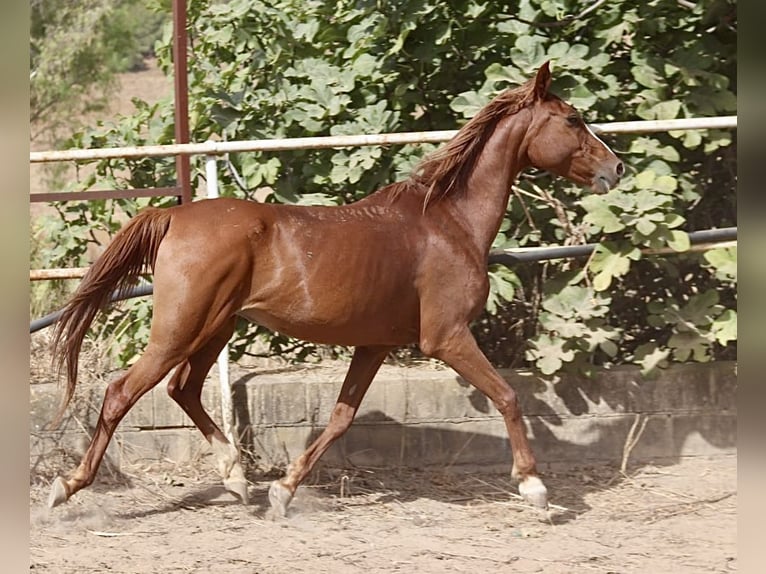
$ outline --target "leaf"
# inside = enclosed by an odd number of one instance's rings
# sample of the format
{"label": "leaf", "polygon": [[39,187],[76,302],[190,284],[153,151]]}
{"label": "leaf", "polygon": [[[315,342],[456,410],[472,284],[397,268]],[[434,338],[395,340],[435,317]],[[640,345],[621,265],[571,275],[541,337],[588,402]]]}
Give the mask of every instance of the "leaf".
{"label": "leaf", "polygon": [[475,19],[479,17],[483,13],[487,10],[489,4],[484,4],[476,2],[472,2],[466,9],[465,14],[469,19]]}
{"label": "leaf", "polygon": [[596,291],[604,291],[608,289],[613,278],[625,274],[629,268],[629,262],[624,258],[617,257],[614,261],[614,265],[596,274],[593,279],[593,286]]}
{"label": "leaf", "polygon": [[593,351],[597,348],[602,349],[608,356],[613,357],[617,354],[618,349],[613,340],[619,336],[619,331],[611,326],[606,326],[594,325],[584,334],[584,338],[588,343],[588,350]]}
{"label": "leaf", "polygon": [[611,358],[615,358],[618,353],[618,348],[617,344],[612,341],[608,339],[599,343],[599,348],[606,354]]}
{"label": "leaf", "polygon": [[541,36],[533,35],[518,36],[513,48],[510,51],[510,59],[517,66],[525,72],[530,73],[537,69],[544,62],[546,54],[542,44],[544,40]]}
{"label": "leaf", "polygon": [[674,358],[681,363],[691,359],[701,362],[707,362],[710,358],[710,340],[696,332],[687,331],[685,332],[677,332],[672,335],[668,341],[668,346],[672,348]]}
{"label": "leaf", "polygon": [[636,229],[642,234],[646,236],[650,236],[656,229],[657,225],[649,219],[643,218],[637,221],[636,225]]}
{"label": "leaf", "polygon": [[727,309],[714,320],[711,326],[711,332],[714,336],[717,342],[721,345],[725,345],[732,341],[737,341],[737,312],[731,309]]}
{"label": "leaf", "polygon": [[565,56],[570,47],[569,42],[562,41],[551,44],[548,50],[548,56],[552,59],[557,60]]}
{"label": "leaf", "polygon": [[490,292],[486,304],[486,308],[489,313],[495,315],[498,310],[498,305],[501,300],[506,301],[511,301],[514,297],[517,288],[521,287],[520,281],[517,275],[510,269],[501,265],[494,265],[489,271],[488,275],[490,283]]}
{"label": "leaf", "polygon": [[681,140],[685,148],[692,149],[698,147],[702,141],[702,132],[699,130],[669,130],[667,134],[676,139]]}
{"label": "leaf", "polygon": [[665,194],[669,194],[674,192],[677,188],[678,184],[677,179],[669,175],[661,175],[654,181],[655,189],[659,192]]}
{"label": "leaf", "polygon": [[719,299],[717,291],[712,289],[708,289],[702,293],[692,296],[687,303],[681,310],[681,316],[695,326],[705,326],[710,324],[714,315],[721,309],[718,305]]}
{"label": "leaf", "polygon": [[[630,153],[642,154],[655,160],[658,158],[666,161],[675,162],[680,160],[679,152],[673,146],[667,145],[663,146],[657,138],[643,136],[634,139],[629,149]],[[666,164],[664,170],[658,169],[657,164],[650,163],[647,167],[658,174],[667,174],[671,171]]]}
{"label": "leaf", "polygon": [[609,297],[596,295],[592,289],[576,285],[566,285],[560,291],[548,294],[543,301],[542,306],[545,310],[564,318],[573,319],[587,319],[604,315],[610,301]]}
{"label": "leaf", "polygon": [[403,47],[405,42],[407,38],[410,34],[416,27],[418,23],[411,21],[403,24],[398,36],[397,36],[396,40],[389,50],[388,54],[389,56],[397,54]]}
{"label": "leaf", "polygon": [[702,257],[714,268],[716,278],[724,281],[737,280],[737,247],[718,248],[706,251]]}
{"label": "leaf", "polygon": [[656,173],[651,170],[645,170],[635,175],[634,179],[636,186],[640,189],[646,189],[651,188],[656,178]]}
{"label": "leaf", "polygon": [[652,108],[653,116],[658,120],[665,120],[677,118],[681,106],[681,102],[677,100],[667,100],[669,101],[664,101],[657,104]]}
{"label": "leaf", "polygon": [[436,45],[440,45],[444,44],[448,42],[452,35],[452,24],[450,20],[446,22],[439,22],[438,27],[434,32],[434,37],[433,41]]}
{"label": "leaf", "polygon": [[632,246],[623,246],[621,249],[617,244],[610,242],[605,242],[597,246],[593,256],[590,261],[589,266],[589,270],[596,273],[593,279],[593,288],[597,291],[603,291],[609,288],[613,279],[621,276],[627,273],[630,268],[630,264],[631,258],[635,258],[638,249]]}
{"label": "leaf", "polygon": [[512,66],[503,66],[502,64],[495,62],[485,69],[484,73],[488,82],[504,82],[512,84],[520,84],[526,81],[526,76],[518,69]]}
{"label": "leaf", "polygon": [[542,334],[530,341],[531,348],[527,354],[528,358],[533,361],[543,374],[548,375],[552,374],[559,370],[565,362],[571,362],[574,358],[574,351],[564,349],[565,341],[556,337],[552,337],[546,334]]}
{"label": "leaf", "polygon": [[688,234],[686,232],[679,230],[670,230],[667,241],[668,246],[675,251],[680,252],[688,251],[690,247],[690,242]]}
{"label": "leaf", "polygon": [[679,226],[685,223],[686,219],[680,215],[675,213],[669,213],[664,215],[663,220],[665,226],[671,229]]}
{"label": "leaf", "polygon": [[327,194],[317,193],[312,193],[308,194],[301,194],[301,195],[296,203],[298,205],[323,205],[327,206],[332,205],[339,205],[338,197]]}
{"label": "leaf", "polygon": [[546,331],[556,335],[565,339],[572,339],[584,336],[588,333],[589,329],[587,325],[572,318],[567,319],[557,314],[542,312],[539,317],[539,321]]}
{"label": "leaf", "polygon": [[584,221],[591,224],[599,230],[601,230],[605,233],[613,233],[625,229],[625,224],[619,218],[610,208],[603,196],[591,195],[582,199],[581,203],[588,213],[584,216]]}
{"label": "leaf", "polygon": [[572,105],[581,110],[585,110],[591,107],[597,100],[596,95],[592,92],[583,84],[580,84],[573,88],[570,92],[568,99]]}
{"label": "leaf", "polygon": [[485,98],[481,97],[477,92],[469,91],[460,94],[450,102],[450,108],[464,117],[471,118],[487,103]]}
{"label": "leaf", "polygon": [[378,60],[371,55],[366,53],[362,53],[354,60],[352,66],[353,70],[357,76],[367,77],[371,75],[375,69],[376,70],[379,64]]}
{"label": "leaf", "polygon": [[[633,195],[637,212],[643,213],[655,210],[667,204],[670,200],[665,196],[659,195],[653,191],[646,189],[641,189]],[[661,178],[657,178],[655,181],[656,184]]]}
{"label": "leaf", "polygon": [[658,74],[657,71],[647,65],[640,66],[633,66],[631,69],[633,76],[638,83],[648,88],[659,88],[664,86],[664,83]]}
{"label": "leaf", "polygon": [[622,43],[623,38],[631,27],[631,25],[624,21],[620,21],[613,26],[599,30],[596,29],[595,36],[599,38],[604,38],[606,46],[617,43]]}

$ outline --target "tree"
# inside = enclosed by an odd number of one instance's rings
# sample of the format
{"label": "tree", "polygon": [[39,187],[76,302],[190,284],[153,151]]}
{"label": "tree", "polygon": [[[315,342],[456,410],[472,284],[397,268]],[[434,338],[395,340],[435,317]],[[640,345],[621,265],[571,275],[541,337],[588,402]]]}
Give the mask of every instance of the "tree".
{"label": "tree", "polygon": [[[577,2],[570,0],[447,3],[422,0],[343,0],[333,3],[291,0],[189,1],[191,130],[197,142],[215,136],[228,140],[455,128],[505,86],[525,81],[544,60],[553,59],[556,79],[552,89],[576,105],[589,121],[655,119],[730,114],[736,111],[736,3],[732,0],[688,2]],[[736,351],[736,249],[690,253],[687,231],[736,223],[736,145],[728,131],[708,130],[618,137],[612,142],[627,162],[630,176],[616,189],[601,197],[540,173],[521,181],[513,195],[507,219],[495,243],[500,247],[597,242],[600,246],[588,261],[567,261],[491,271],[492,288],[487,314],[473,327],[486,350],[498,364],[533,365],[548,375],[565,368],[588,371],[593,364],[640,363],[647,371],[665,362],[731,357]],[[260,187],[268,191],[267,201],[334,204],[352,201],[408,173],[429,145],[231,155],[223,184],[224,194],[249,197]],[[168,106],[140,104],[135,116],[117,126],[74,135],[70,143],[78,147],[171,142],[173,116]],[[164,185],[173,176],[172,163],[141,161],[100,161],[99,172],[115,186]],[[679,252],[674,258],[654,258],[641,251],[667,247]],[[167,42],[157,51],[162,65],[170,73],[171,49]],[[120,204],[130,215],[145,200]],[[276,336],[271,343],[281,349],[287,342]]]}
{"label": "tree", "polygon": [[74,119],[91,110],[101,108],[114,85],[114,73],[135,67],[142,56],[148,53],[166,16],[150,10],[146,3],[138,0],[30,0],[30,121],[33,139],[43,136],[52,140],[65,125],[71,130]]}

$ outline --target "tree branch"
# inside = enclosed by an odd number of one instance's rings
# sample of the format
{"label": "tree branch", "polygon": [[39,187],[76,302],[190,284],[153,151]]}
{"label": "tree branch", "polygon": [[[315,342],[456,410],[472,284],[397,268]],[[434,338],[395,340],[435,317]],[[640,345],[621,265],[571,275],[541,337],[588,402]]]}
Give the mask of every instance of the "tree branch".
{"label": "tree branch", "polygon": [[[554,27],[563,27],[575,21],[583,18],[604,4],[608,0],[597,0],[593,4],[586,8],[577,15],[570,15],[566,16],[561,20],[553,22],[535,22],[523,19],[516,16],[510,16],[514,19],[531,26],[547,28]],[[678,0],[679,3],[686,0]]]}

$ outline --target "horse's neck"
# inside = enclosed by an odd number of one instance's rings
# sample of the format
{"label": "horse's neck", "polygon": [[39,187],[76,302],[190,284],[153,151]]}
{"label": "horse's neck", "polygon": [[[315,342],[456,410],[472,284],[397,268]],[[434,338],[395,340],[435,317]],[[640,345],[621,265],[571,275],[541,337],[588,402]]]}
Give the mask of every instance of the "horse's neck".
{"label": "horse's neck", "polygon": [[521,170],[526,166],[521,163],[522,143],[530,120],[523,112],[501,120],[490,137],[481,154],[472,173],[465,190],[443,199],[452,202],[458,215],[464,222],[472,241],[480,252],[487,253],[498,232],[504,218],[512,185]]}

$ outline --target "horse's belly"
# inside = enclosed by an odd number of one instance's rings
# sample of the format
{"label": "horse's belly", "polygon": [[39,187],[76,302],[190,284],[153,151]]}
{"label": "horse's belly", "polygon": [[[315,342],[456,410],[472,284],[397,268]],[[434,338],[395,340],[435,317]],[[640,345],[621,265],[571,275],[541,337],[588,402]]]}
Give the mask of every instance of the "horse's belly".
{"label": "horse's belly", "polygon": [[419,330],[419,322],[416,317],[405,320],[400,317],[371,317],[364,319],[352,316],[340,317],[325,317],[315,314],[274,312],[253,308],[240,310],[240,315],[255,323],[274,331],[295,338],[320,344],[348,346],[361,346],[382,345],[399,346],[417,342]]}

